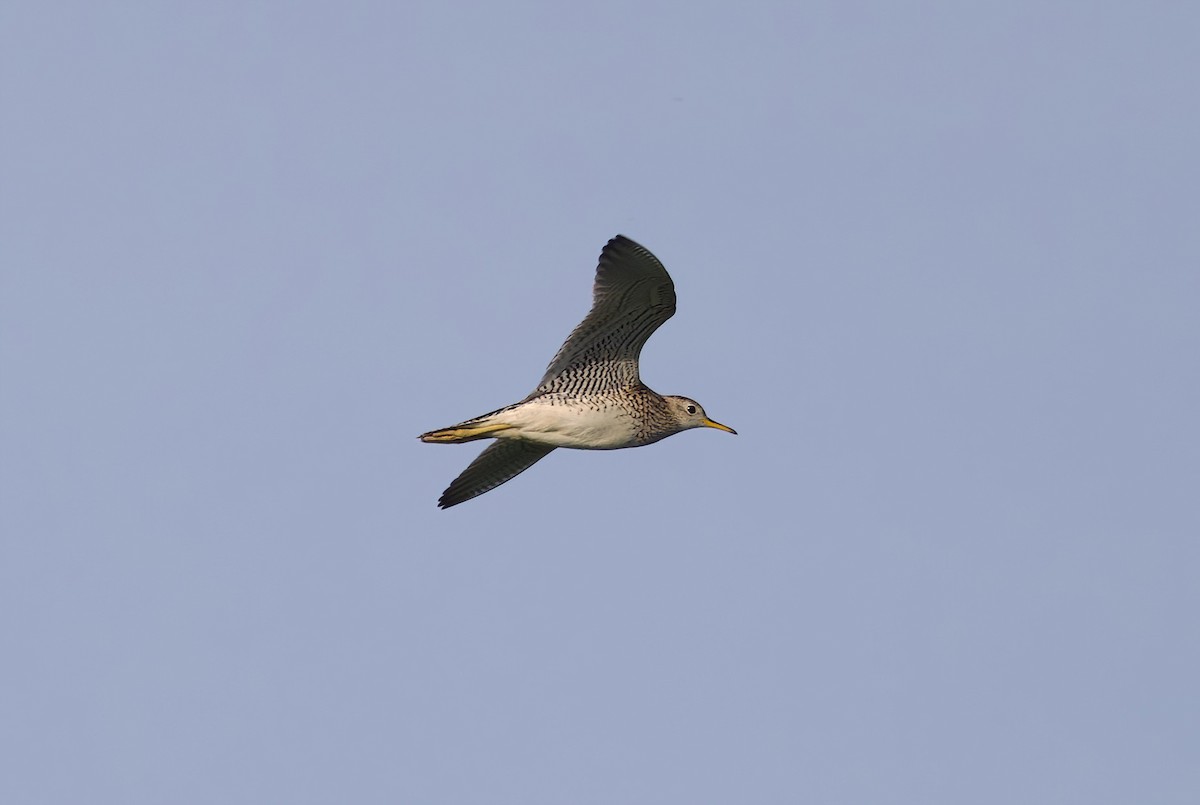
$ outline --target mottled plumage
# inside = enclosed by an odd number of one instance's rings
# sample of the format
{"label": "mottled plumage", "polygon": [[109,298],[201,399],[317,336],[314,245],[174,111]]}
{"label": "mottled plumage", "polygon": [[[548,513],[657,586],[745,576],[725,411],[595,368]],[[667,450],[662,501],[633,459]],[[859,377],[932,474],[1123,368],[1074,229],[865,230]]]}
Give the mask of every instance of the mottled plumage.
{"label": "mottled plumage", "polygon": [[482,452],[446,490],[438,502],[445,509],[496,488],[525,470],[557,447],[584,449],[615,449],[645,445],[690,428],[707,427],[736,432],[708,418],[698,403],[685,397],[659,395],[640,382],[639,355],[649,336],[675,313],[675,288],[663,265],[648,250],[622,235],[615,237],[602,250],[594,284],[592,309],[559,350],[536,389],[524,400],[454,426],[422,434],[422,442],[455,443],[494,437],[497,441]]}

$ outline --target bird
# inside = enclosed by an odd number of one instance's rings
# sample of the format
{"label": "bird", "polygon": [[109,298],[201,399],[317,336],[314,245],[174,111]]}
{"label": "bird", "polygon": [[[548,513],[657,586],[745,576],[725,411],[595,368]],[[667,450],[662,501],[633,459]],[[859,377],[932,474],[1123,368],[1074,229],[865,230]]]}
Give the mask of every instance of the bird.
{"label": "bird", "polygon": [[557,448],[605,450],[644,446],[692,428],[712,428],[737,435],[734,429],[710,419],[698,402],[687,397],[657,394],[640,381],[639,356],[648,338],[676,312],[676,292],[666,268],[648,249],[619,234],[603,247],[594,279],[592,308],[555,354],[538,386],[523,400],[452,426],[421,434],[418,438],[425,443],[462,443],[488,438],[495,439],[446,489],[437,503],[443,509],[463,503],[511,480]]}

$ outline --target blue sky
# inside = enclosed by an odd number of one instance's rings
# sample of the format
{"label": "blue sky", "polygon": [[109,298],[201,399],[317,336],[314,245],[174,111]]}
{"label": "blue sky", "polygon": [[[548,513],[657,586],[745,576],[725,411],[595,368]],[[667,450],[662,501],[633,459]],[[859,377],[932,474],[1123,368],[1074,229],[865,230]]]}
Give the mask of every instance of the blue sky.
{"label": "blue sky", "polygon": [[[0,801],[16,803],[792,803],[1195,803],[1200,795],[1200,591],[1200,194],[1199,11],[1184,4],[1004,3],[378,3],[10,4],[0,9],[0,614],[5,660],[0,671]],[[647,344],[642,377],[658,392],[690,395],[740,436],[695,430],[643,449],[598,453],[560,450],[503,488],[443,513],[434,502],[479,447],[424,445],[414,437],[522,398],[587,308],[596,255],[619,232],[653,249],[675,277],[680,310]]]}

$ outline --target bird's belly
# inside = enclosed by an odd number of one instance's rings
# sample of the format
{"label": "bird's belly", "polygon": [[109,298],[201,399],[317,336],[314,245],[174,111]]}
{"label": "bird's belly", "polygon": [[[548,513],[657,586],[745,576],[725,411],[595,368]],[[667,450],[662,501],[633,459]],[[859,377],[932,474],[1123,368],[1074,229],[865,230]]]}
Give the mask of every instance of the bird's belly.
{"label": "bird's belly", "polygon": [[497,438],[518,438],[548,446],[584,449],[615,449],[636,445],[637,423],[626,411],[618,408],[585,405],[540,403],[533,401],[504,412],[503,421],[514,426],[509,430],[496,432]]}

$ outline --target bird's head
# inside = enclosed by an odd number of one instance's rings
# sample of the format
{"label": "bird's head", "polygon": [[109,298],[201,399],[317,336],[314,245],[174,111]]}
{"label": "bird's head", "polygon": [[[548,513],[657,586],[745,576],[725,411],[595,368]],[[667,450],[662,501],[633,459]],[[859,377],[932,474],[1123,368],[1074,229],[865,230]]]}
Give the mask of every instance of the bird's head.
{"label": "bird's head", "polygon": [[703,427],[715,428],[736,435],[736,431],[709,418],[700,404],[689,398],[678,396],[666,396],[664,398],[681,430]]}

